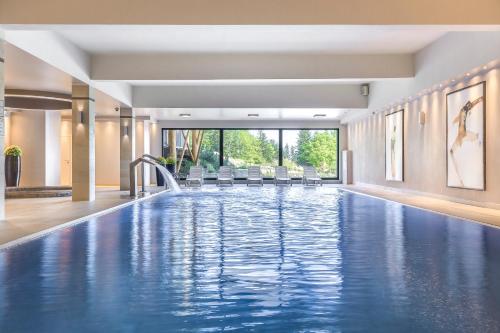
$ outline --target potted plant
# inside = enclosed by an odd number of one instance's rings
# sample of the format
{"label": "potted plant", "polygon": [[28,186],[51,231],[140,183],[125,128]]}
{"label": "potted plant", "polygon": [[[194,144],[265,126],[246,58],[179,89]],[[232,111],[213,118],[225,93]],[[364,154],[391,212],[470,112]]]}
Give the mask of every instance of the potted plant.
{"label": "potted plant", "polygon": [[176,173],[175,172],[175,170],[176,160],[174,158],[170,157],[169,157],[165,159],[165,164],[168,171],[172,174]]}
{"label": "potted plant", "polygon": [[7,187],[18,187],[19,185],[21,173],[21,161],[22,151],[20,147],[15,145],[11,145],[6,147],[4,151],[5,159],[5,179]]}
{"label": "potted plant", "polygon": [[[165,185],[165,181],[163,177],[163,176],[157,168],[156,171],[157,186],[163,186]],[[161,156],[157,158],[158,163],[166,167],[167,158]]]}

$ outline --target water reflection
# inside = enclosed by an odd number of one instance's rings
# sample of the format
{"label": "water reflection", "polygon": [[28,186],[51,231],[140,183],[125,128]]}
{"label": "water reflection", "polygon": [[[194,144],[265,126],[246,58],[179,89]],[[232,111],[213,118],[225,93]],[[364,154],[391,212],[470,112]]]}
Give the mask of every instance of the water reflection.
{"label": "water reflection", "polygon": [[385,204],[385,244],[386,253],[387,279],[390,283],[391,293],[397,297],[399,302],[402,299],[406,298],[405,273],[406,272],[405,261],[406,256],[404,242],[404,217],[403,206],[398,204],[386,201]]}
{"label": "water reflection", "polygon": [[375,199],[343,192],[330,188],[235,188],[222,190],[209,188],[174,196],[161,196],[71,228],[64,229],[37,240],[0,252],[0,332],[36,332],[191,331],[217,331],[233,329],[251,329],[271,331],[494,331],[500,323],[500,234],[499,230]]}

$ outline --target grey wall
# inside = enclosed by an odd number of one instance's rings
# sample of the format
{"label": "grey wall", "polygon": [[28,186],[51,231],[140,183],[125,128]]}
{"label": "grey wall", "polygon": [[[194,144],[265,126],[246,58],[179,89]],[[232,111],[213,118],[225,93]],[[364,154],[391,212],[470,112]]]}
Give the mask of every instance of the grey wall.
{"label": "grey wall", "polygon": [[372,86],[369,102],[369,109],[375,109],[383,107],[390,103],[398,102],[401,98],[414,95],[423,90],[432,86],[458,77],[473,69],[478,68],[493,61],[500,59],[500,32],[496,31],[489,32],[453,32],[447,34],[414,55],[415,69],[415,77],[411,79],[399,79],[375,82]]}
{"label": "grey wall", "polygon": [[[481,205],[494,206],[500,203],[500,175],[498,171],[500,164],[500,140],[498,136],[500,129],[500,71],[497,67],[482,75],[478,75],[466,81],[458,82],[455,86],[447,88],[443,91],[433,93],[403,106],[405,110],[404,135],[404,170],[405,178],[404,182],[389,182],[385,180],[385,149],[384,140],[385,121],[384,112],[369,117],[363,120],[348,124],[348,146],[353,152],[353,160],[354,182],[429,193],[435,195],[463,201],[473,201]],[[487,109],[486,118],[486,191],[478,191],[450,188],[446,187],[446,93],[483,80],[487,81],[486,104]],[[424,126],[418,125],[418,111],[424,111],[426,115],[426,122]]]}
{"label": "grey wall", "polygon": [[447,86],[453,78],[459,82],[467,72],[481,69],[483,65],[497,66],[500,61],[500,31],[484,31],[480,32],[450,32],[414,55],[415,71],[415,78],[383,80],[371,83],[368,109],[362,111],[349,114],[343,118],[343,122],[352,122],[364,118],[373,112],[388,108],[393,104],[400,104],[403,98],[414,97],[423,90],[432,88],[443,83]]}

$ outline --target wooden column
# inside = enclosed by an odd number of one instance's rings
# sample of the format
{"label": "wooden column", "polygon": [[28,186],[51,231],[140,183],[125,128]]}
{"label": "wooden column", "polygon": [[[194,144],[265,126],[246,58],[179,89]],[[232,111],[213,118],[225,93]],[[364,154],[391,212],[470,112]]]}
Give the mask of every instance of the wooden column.
{"label": "wooden column", "polygon": [[170,157],[176,160],[177,155],[176,150],[176,130],[168,130],[168,135],[169,153],[169,157]]}
{"label": "wooden column", "polygon": [[195,160],[198,153],[199,148],[199,144],[198,140],[200,131],[198,130],[192,130],[191,149],[191,156],[193,160],[194,163],[195,161],[197,166],[198,164],[196,160]]}

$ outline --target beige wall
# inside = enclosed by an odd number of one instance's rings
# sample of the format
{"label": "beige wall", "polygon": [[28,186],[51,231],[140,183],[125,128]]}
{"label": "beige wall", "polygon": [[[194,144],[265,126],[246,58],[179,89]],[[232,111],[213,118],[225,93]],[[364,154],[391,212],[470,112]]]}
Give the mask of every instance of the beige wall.
{"label": "beige wall", "polygon": [[55,186],[60,184],[60,150],[61,144],[60,137],[61,115],[59,111],[41,111],[22,110],[15,112],[10,112],[6,122],[6,145],[19,145],[23,152],[21,178],[20,186]]}
{"label": "beige wall", "polygon": [[[22,164],[21,186],[33,186],[56,185],[61,184],[62,155],[61,142],[63,136],[71,136],[71,119],[61,119],[60,112],[56,111],[32,111],[24,110],[20,112],[11,112],[6,119],[6,145],[13,144],[18,145],[23,149]],[[119,119],[115,119],[97,119],[95,127],[96,176],[96,185],[103,186],[119,186],[120,145],[119,136]],[[149,122],[145,131],[143,121],[136,121],[136,152],[137,156],[149,151],[150,144],[149,139],[155,132],[154,128],[149,129]]]}
{"label": "beige wall", "polygon": [[[96,149],[96,185],[101,186],[118,186],[120,182],[120,137],[119,118],[114,119],[96,119],[95,135]],[[149,136],[149,130],[144,131],[144,122],[141,120],[136,120],[136,156],[142,155],[145,151],[145,147],[149,147],[149,143],[145,139],[145,133]]]}
{"label": "beige wall", "polygon": [[103,186],[107,186],[111,185],[115,186],[119,185],[120,179],[120,147],[119,122],[118,118],[115,120],[96,120],[95,129],[96,175],[96,185]]}
{"label": "beige wall", "polygon": [[[384,112],[377,114],[360,121],[348,124],[348,148],[353,151],[353,171],[355,183],[363,183],[428,193],[464,201],[473,201],[485,204],[500,204],[500,175],[497,170],[500,165],[500,140],[498,136],[500,129],[500,69],[493,69],[483,75],[471,78],[469,82],[460,82],[455,85],[440,92],[436,92],[405,105],[404,144],[404,182],[389,182],[385,180],[385,152],[384,141],[385,133]],[[486,191],[479,191],[449,188],[446,185],[446,93],[483,80],[487,81],[486,106]],[[426,122],[424,126],[418,125],[418,111],[424,111],[426,115]]]}
{"label": "beige wall", "polygon": [[14,145],[18,145],[23,150],[22,161],[22,166],[20,186],[41,186],[45,185],[45,115],[44,111],[30,111],[25,110],[18,112],[11,112],[9,118],[9,123],[8,143]]}

